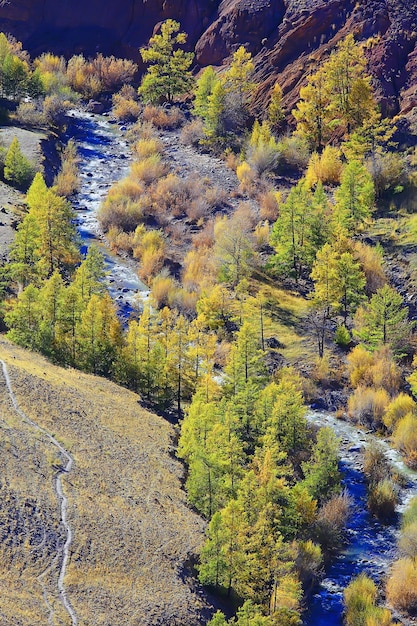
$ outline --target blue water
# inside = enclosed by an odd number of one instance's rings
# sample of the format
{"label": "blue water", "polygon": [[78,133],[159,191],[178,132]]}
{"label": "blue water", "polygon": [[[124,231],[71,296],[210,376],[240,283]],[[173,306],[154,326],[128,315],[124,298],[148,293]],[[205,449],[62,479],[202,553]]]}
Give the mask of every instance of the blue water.
{"label": "blue water", "polygon": [[[304,626],[339,626],[343,624],[343,590],[355,576],[363,572],[369,576],[377,583],[382,582],[389,569],[390,565],[397,556],[396,543],[398,522],[391,525],[384,525],[368,513],[366,499],[366,484],[364,476],[360,469],[360,457],[357,451],[377,438],[372,435],[363,433],[347,423],[339,420],[328,414],[311,412],[308,419],[321,426],[331,426],[342,441],[342,457],[340,468],[343,474],[343,486],[350,495],[353,501],[352,513],[349,519],[345,546],[341,553],[337,555],[326,569],[324,577],[309,602],[308,610],[304,614]],[[417,493],[417,477],[404,466],[398,454],[383,443],[388,457],[397,469],[407,474],[409,479],[407,486],[402,490],[401,497],[403,504]],[[399,514],[404,507],[399,506]]]}
{"label": "blue water", "polygon": [[140,309],[142,300],[147,298],[149,290],[138,277],[133,263],[128,259],[121,258],[110,251],[101,233],[97,219],[97,213],[110,188],[113,184],[127,175],[130,163],[128,147],[118,127],[105,118],[74,110],[67,132],[67,138],[75,140],[80,158],[79,168],[80,178],[80,187],[72,202],[77,214],[76,223],[81,244],[80,249],[83,256],[87,254],[89,246],[93,243],[98,246],[104,256],[107,278],[107,287],[118,308],[120,318],[125,323],[132,313]]}

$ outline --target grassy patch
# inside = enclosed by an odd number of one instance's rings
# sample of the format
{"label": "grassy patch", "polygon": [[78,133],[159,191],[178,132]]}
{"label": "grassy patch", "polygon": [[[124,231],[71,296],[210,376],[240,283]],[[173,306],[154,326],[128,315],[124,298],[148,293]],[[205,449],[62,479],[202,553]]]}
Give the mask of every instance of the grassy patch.
{"label": "grassy patch", "polygon": [[[136,395],[103,379],[52,366],[39,356],[22,350],[0,337],[0,356],[7,364],[19,406],[33,420],[52,433],[71,452],[75,461],[73,471],[63,479],[64,489],[69,501],[68,520],[75,534],[66,579],[68,595],[82,626],[169,624],[197,624],[204,601],[192,592],[181,572],[189,556],[196,552],[202,540],[204,523],[187,508],[185,494],[181,488],[182,467],[172,456],[172,426],[141,408]],[[43,576],[49,602],[56,610],[56,625],[67,625],[69,616],[63,616],[56,590],[56,568],[53,562],[57,541],[62,541],[57,502],[51,485],[58,457],[45,438],[19,419],[10,403],[5,386],[0,386],[2,442],[1,472],[4,488],[2,514],[9,520],[20,517],[22,522],[11,537],[4,530],[0,574],[1,611],[10,624],[47,624],[48,613],[38,577],[49,564],[53,567]],[[21,579],[25,582],[20,595],[7,593]],[[15,619],[16,597],[20,597],[19,608],[28,618]],[[36,541],[42,542],[44,534],[48,539],[37,553],[32,551]]]}

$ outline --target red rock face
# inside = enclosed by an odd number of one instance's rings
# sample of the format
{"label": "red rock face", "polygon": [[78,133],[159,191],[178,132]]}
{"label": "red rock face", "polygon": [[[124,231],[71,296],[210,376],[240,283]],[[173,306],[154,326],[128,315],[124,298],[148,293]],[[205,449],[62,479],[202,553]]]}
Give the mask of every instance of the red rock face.
{"label": "red rock face", "polygon": [[278,79],[285,93],[284,103],[290,111],[297,99],[299,90],[309,72],[314,71],[347,32],[354,32],[358,40],[368,41],[366,52],[378,95],[384,110],[394,113],[403,111],[409,114],[417,103],[417,0],[326,0],[117,0],[7,0],[0,3],[0,30],[14,34],[33,55],[48,50],[68,56],[80,52],[91,54],[99,51],[138,58],[138,48],[146,43],[158,23],[167,18],[175,18],[189,35],[188,46],[195,49],[198,67],[225,64],[239,45],[244,44],[254,55],[256,66],[256,80],[259,85],[255,100],[259,109],[265,106],[271,86]]}

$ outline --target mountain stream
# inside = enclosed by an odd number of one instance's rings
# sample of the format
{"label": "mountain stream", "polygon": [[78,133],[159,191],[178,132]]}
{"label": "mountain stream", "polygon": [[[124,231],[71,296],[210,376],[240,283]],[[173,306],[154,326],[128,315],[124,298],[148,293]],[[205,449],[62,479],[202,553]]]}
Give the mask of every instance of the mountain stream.
{"label": "mountain stream", "polygon": [[111,296],[117,305],[120,317],[125,322],[138,302],[138,293],[143,300],[149,293],[148,287],[138,278],[133,261],[112,253],[103,240],[97,218],[98,209],[113,184],[127,175],[130,163],[130,152],[118,126],[105,117],[72,110],[66,138],[72,138],[76,143],[80,159],[79,166],[80,184],[78,192],[71,201],[77,215],[76,222],[81,244],[81,253],[85,256],[90,245],[94,243],[104,255],[107,285]]}
{"label": "mountain stream", "polygon": [[405,509],[410,499],[417,494],[417,473],[410,470],[403,462],[398,452],[389,447],[388,443],[371,434],[360,430],[350,423],[338,419],[331,414],[313,411],[309,411],[307,415],[309,422],[321,427],[330,426],[341,441],[340,469],[343,475],[342,484],[353,500],[352,511],[348,522],[347,541],[342,551],[334,558],[326,569],[324,577],[309,602],[309,606],[304,618],[304,626],[340,626],[343,622],[343,589],[348,585],[352,578],[363,572],[372,578],[377,584],[382,582],[388,573],[390,566],[397,556],[396,544],[398,531],[397,525],[387,525],[380,522],[367,511],[366,483],[362,468],[362,452],[367,445],[377,441],[382,447],[393,468],[405,477],[405,484],[400,493],[400,503],[397,508],[398,515]]}
{"label": "mountain stream", "polygon": [[[377,438],[359,430],[349,423],[337,419],[330,414],[310,411],[308,415],[309,421],[319,426],[331,426],[341,440],[341,455],[340,468],[343,474],[343,485],[353,499],[353,510],[349,520],[346,543],[343,549],[332,561],[326,569],[324,577],[309,602],[309,607],[304,617],[304,626],[337,626],[343,623],[343,590],[354,576],[364,571],[378,583],[382,582],[396,556],[397,527],[390,525],[384,525],[369,514],[366,503],[366,485],[361,466],[361,449]],[[107,283],[111,295],[118,306],[120,315],[125,321],[136,306],[138,293],[146,299],[149,289],[138,279],[133,263],[114,254],[107,248],[101,235],[96,213],[112,184],[127,175],[129,166],[129,150],[119,128],[106,117],[74,111],[67,133],[76,141],[80,157],[80,187],[73,204],[77,214],[77,225],[82,244],[81,250],[84,255],[93,241],[104,254],[107,274]],[[401,502],[398,508],[399,514],[405,508],[407,501],[417,493],[417,474],[406,468],[399,455],[384,442],[380,442],[391,462],[408,480],[401,492]]]}

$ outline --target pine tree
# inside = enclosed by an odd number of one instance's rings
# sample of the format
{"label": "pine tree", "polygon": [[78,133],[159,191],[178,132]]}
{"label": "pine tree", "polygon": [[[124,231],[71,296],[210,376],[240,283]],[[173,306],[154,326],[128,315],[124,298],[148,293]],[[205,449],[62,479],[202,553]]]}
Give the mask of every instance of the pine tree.
{"label": "pine tree", "polygon": [[375,195],[373,182],[371,177],[364,166],[358,161],[351,161],[345,167],[342,173],[340,186],[335,193],[336,204],[334,208],[334,220],[337,225],[345,229],[348,234],[352,233],[363,224],[363,222],[371,216],[371,212],[373,208]]}
{"label": "pine tree", "polygon": [[14,137],[6,154],[4,165],[4,177],[6,181],[20,189],[26,190],[33,178],[34,174],[33,167],[27,158],[22,154],[19,143],[16,137]]}
{"label": "pine tree", "polygon": [[143,61],[149,65],[138,91],[143,100],[157,103],[162,101],[173,102],[175,96],[183,94],[191,88],[193,83],[193,78],[189,69],[193,61],[194,54],[190,52],[185,52],[180,46],[186,42],[187,37],[184,32],[179,32],[180,24],[172,19],[167,19],[161,26],[160,33],[153,35],[150,40],[147,48],[141,48],[140,51]]}
{"label": "pine tree", "polygon": [[355,333],[357,337],[373,350],[383,345],[389,345],[395,353],[400,353],[408,348],[409,338],[412,327],[412,323],[408,321],[408,310],[404,306],[403,299],[399,293],[393,288],[386,284],[374,294],[368,304],[359,308],[355,317]]}
{"label": "pine tree", "polygon": [[277,251],[274,260],[276,269],[282,273],[290,270],[297,280],[301,276],[303,269],[311,265],[313,260],[311,241],[313,218],[313,208],[312,195],[303,178],[296,186],[292,188],[285,202],[281,205],[279,216],[272,229],[271,236],[271,243]]}
{"label": "pine tree", "polygon": [[220,83],[220,80],[217,75],[212,66],[208,66],[202,73],[196,83],[196,87],[194,97],[194,104],[193,111],[194,115],[201,117],[206,122],[208,117],[209,103],[209,98],[212,94],[216,84]]}
{"label": "pine tree", "polygon": [[267,118],[268,122],[275,133],[281,128],[285,119],[285,116],[282,104],[282,99],[283,95],[282,90],[279,84],[280,83],[276,83],[271,91],[270,102],[268,106]]}

